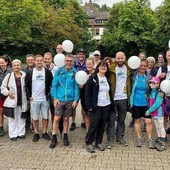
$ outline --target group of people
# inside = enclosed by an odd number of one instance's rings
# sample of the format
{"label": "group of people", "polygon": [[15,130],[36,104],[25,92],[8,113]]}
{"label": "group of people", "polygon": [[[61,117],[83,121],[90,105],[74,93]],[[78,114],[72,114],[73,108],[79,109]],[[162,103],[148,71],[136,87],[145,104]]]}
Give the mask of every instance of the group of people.
{"label": "group of people", "polygon": [[[138,69],[132,70],[127,63],[125,54],[122,52],[117,52],[114,59],[107,57],[101,60],[101,56],[100,51],[94,51],[94,56],[86,59],[84,48],[79,48],[75,59],[72,54],[66,54],[63,68],[57,68],[53,62],[53,57],[50,52],[46,52],[44,56],[28,54],[26,58],[27,67],[23,69],[20,60],[16,59],[11,62],[10,58],[6,55],[0,56],[0,83],[1,87],[0,98],[0,136],[4,136],[4,131],[3,127],[5,114],[8,119],[8,130],[9,136],[12,141],[16,141],[18,138],[22,139],[26,139],[26,129],[32,127],[34,131],[33,142],[37,142],[40,137],[39,129],[40,113],[42,118],[42,137],[46,140],[51,140],[50,148],[55,148],[57,144],[57,139],[58,129],[63,137],[63,145],[68,147],[69,143],[68,135],[69,125],[69,118],[72,117],[72,122],[70,128],[73,131],[76,127],[75,116],[76,118],[76,108],[79,101],[81,105],[82,121],[81,126],[86,128],[87,132],[85,138],[86,148],[88,152],[93,153],[94,149],[93,141],[98,151],[104,151],[105,147],[102,142],[104,133],[106,129],[107,149],[112,149],[115,140],[123,146],[129,146],[125,139],[125,122],[127,111],[132,112],[132,119],[137,137],[135,143],[135,147],[142,147],[142,139],[141,130],[142,118],[144,118],[146,126],[146,130],[148,138],[147,144],[150,149],[156,148],[159,152],[166,149],[165,143],[167,139],[165,130],[170,114],[170,94],[164,94],[159,87],[161,81],[165,79],[170,79],[170,49],[166,52],[166,59],[163,53],[159,53],[156,61],[154,57],[146,57],[145,53],[140,53],[139,56],[141,63]],[[75,77],[76,72],[82,70],[88,74],[88,79],[85,85],[80,85],[76,82]],[[158,138],[154,143],[152,136],[152,119],[154,122]],[[52,128],[52,136],[48,135],[49,114],[51,114]],[[57,45],[56,50],[57,53],[63,53],[62,45]]]}

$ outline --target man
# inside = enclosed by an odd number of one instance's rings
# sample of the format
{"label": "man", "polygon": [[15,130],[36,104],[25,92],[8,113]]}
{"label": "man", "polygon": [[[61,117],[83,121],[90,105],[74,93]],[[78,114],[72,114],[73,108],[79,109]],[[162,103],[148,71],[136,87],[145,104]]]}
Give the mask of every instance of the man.
{"label": "man", "polygon": [[[86,69],[86,65],[85,50],[83,48],[79,48],[77,54],[77,56],[74,62],[74,66],[77,72],[78,71],[82,70],[85,71]],[[76,128],[75,118],[76,116],[76,109],[74,113],[73,113],[71,126],[70,127],[70,131],[74,131]],[[82,118],[83,120],[81,124],[82,129],[83,128],[86,128],[85,125],[84,121],[83,110],[81,109],[82,114]],[[80,96],[81,98],[81,93]]]}
{"label": "man", "polygon": [[101,56],[100,51],[97,50],[93,52],[95,53],[93,54],[94,58],[94,64],[95,62],[94,68],[96,68],[96,67],[100,61]]}
{"label": "man", "polygon": [[[35,63],[34,56],[33,54],[30,54],[26,55],[26,61],[27,67],[22,70],[26,73],[33,69],[35,67]],[[28,100],[28,106],[27,107],[28,111],[27,109],[26,120],[26,129],[29,129],[31,125],[31,120],[30,107],[30,103]],[[33,126],[32,129],[34,132]]]}
{"label": "man", "polygon": [[31,105],[31,110],[33,122],[34,132],[35,132],[33,140],[33,142],[37,142],[39,139],[40,138],[39,133],[39,115],[41,112],[42,116],[42,122],[43,130],[42,138],[49,140],[51,139],[47,132],[49,111],[49,104],[48,97],[49,97],[52,80],[53,79],[52,74],[49,70],[44,68],[43,65],[43,57],[40,55],[36,55],[35,58],[35,68],[34,68],[26,74],[25,83],[26,81],[26,91],[27,97],[30,101]]}
{"label": "man", "polygon": [[[163,64],[159,69],[156,76],[160,78],[162,80],[166,80],[164,79],[170,80],[170,51],[169,49],[166,53],[166,55],[167,63]],[[165,109],[164,107],[165,113],[165,119],[164,117],[165,125],[165,129],[166,127],[167,122],[168,120],[168,116],[169,118],[169,122],[170,120],[170,93],[166,93],[165,96]],[[170,127],[166,129],[166,133],[169,134],[170,134]]]}
{"label": "man", "polygon": [[112,64],[109,69],[110,69],[111,87],[114,103],[114,112],[110,114],[110,117],[107,126],[107,132],[108,144],[108,148],[110,148],[114,145],[113,144],[115,137],[115,126],[116,112],[118,116],[116,134],[117,142],[122,145],[125,146],[129,145],[127,143],[124,139],[125,131],[125,122],[126,114],[128,106],[128,98],[130,97],[130,93],[131,85],[130,87],[131,75],[131,70],[128,66],[126,62],[125,63],[126,58],[125,54],[122,52],[118,52],[116,55],[115,59],[115,63]]}
{"label": "man", "polygon": [[58,54],[62,54],[63,53],[63,49],[61,44],[58,44],[56,47],[56,53]]}
{"label": "man", "polygon": [[64,134],[63,141],[64,146],[68,146],[69,144],[68,135],[67,135],[69,124],[69,118],[73,113],[77,105],[79,98],[79,87],[76,81],[75,80],[75,75],[76,71],[74,67],[73,66],[74,60],[72,55],[71,54],[67,54],[65,58],[65,66],[57,70],[54,76],[54,78],[52,84],[51,94],[54,100],[55,114],[53,125],[52,136],[51,145],[50,143],[50,148],[55,148],[57,144],[57,136],[56,136],[58,129],[59,122],[62,116],[63,116],[64,123],[63,121],[64,130]]}

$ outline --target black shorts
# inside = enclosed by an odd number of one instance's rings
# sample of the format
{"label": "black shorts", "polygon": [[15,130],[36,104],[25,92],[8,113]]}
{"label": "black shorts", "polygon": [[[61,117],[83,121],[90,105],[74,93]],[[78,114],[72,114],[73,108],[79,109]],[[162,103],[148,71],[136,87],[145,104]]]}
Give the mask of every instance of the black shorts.
{"label": "black shorts", "polygon": [[141,118],[142,117],[147,118],[151,118],[151,116],[145,116],[145,114],[148,109],[148,107],[146,106],[133,106],[132,109],[132,117],[135,119]]}

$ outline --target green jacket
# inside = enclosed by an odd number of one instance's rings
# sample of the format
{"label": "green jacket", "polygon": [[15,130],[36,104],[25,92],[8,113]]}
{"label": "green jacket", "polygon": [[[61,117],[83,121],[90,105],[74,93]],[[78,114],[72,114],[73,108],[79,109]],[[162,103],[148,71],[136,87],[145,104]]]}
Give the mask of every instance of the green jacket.
{"label": "green jacket", "polygon": [[[112,95],[114,96],[116,87],[116,69],[117,63],[113,63],[109,68],[110,72],[111,86]],[[131,85],[132,71],[130,67],[128,65],[126,61],[125,64],[126,68],[127,66],[127,77],[126,86],[124,88],[127,95],[128,99],[130,98],[131,90]]]}

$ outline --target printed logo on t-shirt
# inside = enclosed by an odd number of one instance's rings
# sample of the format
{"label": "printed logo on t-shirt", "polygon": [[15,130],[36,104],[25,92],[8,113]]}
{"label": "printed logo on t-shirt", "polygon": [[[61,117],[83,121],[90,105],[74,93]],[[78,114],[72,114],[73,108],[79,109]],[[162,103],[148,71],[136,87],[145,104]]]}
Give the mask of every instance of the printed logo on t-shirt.
{"label": "printed logo on t-shirt", "polygon": [[122,78],[120,79],[125,78],[126,75],[125,74],[123,71],[121,71],[117,73],[117,78]]}
{"label": "printed logo on t-shirt", "polygon": [[106,80],[102,80],[99,82],[101,86],[107,86],[108,85]]}
{"label": "printed logo on t-shirt", "polygon": [[36,76],[36,80],[39,81],[44,81],[44,76],[40,74]]}

